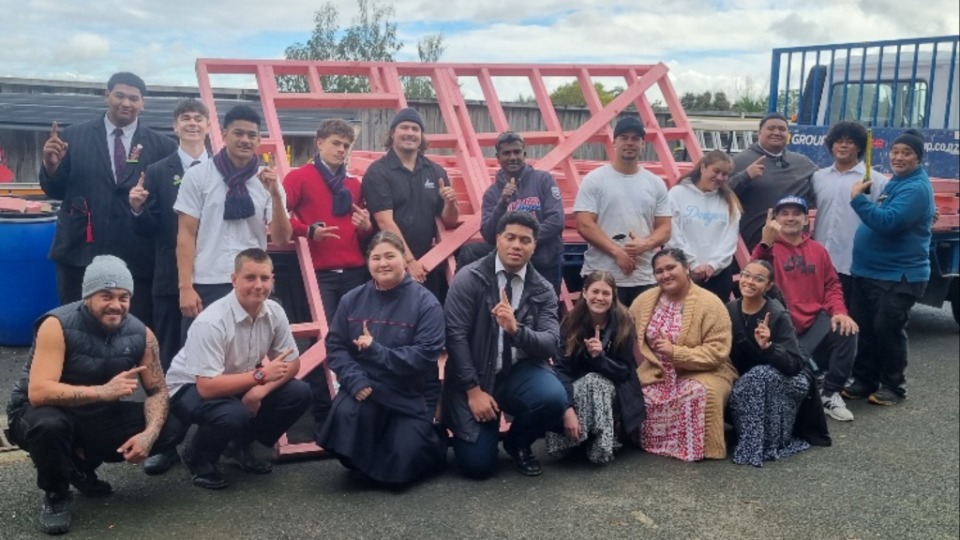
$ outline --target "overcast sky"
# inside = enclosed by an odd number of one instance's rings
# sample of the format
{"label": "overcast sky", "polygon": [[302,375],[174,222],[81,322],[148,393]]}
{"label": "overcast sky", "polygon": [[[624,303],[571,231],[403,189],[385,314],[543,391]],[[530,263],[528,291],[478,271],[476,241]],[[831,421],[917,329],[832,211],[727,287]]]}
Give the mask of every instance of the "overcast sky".
{"label": "overcast sky", "polygon": [[[760,87],[766,84],[772,47],[960,34],[960,0],[928,0],[922,3],[899,0],[678,0],[661,2],[637,0],[527,0],[520,2],[477,0],[399,0],[394,3],[400,36],[405,45],[397,59],[415,61],[418,37],[442,32],[447,46],[443,62],[538,62],[639,64],[665,62],[677,92],[725,89],[734,98],[745,77],[752,77]],[[142,76],[148,84],[197,85],[194,69],[196,58],[282,58],[286,46],[309,39],[315,11],[323,1],[185,0],[0,0],[0,76],[66,80],[103,81],[114,71],[131,70]],[[529,88],[512,80],[499,84],[501,99],[509,99]],[[356,13],[356,0],[336,0],[343,25]],[[214,85],[247,86],[248,81],[223,79]],[[551,87],[564,81],[549,81]],[[464,86],[472,94],[474,85]]]}

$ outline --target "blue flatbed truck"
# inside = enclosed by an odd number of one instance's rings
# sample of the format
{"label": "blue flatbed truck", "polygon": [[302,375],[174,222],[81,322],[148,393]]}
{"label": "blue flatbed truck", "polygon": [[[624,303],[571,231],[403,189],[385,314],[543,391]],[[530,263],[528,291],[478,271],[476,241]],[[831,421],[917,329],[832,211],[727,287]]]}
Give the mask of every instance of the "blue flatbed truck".
{"label": "blue flatbed truck", "polygon": [[960,83],[959,35],[870,42],[833,44],[774,49],[772,55],[768,111],[782,113],[793,122],[789,149],[806,155],[819,166],[828,166],[833,160],[823,142],[829,126],[841,120],[855,120],[871,128],[873,135],[873,166],[890,175],[888,153],[893,140],[907,128],[921,131],[926,142],[923,163],[932,180],[940,218],[934,227],[930,252],[932,273],[922,304],[940,307],[949,300],[956,321],[960,324],[960,219],[958,204],[958,186],[960,182]]}

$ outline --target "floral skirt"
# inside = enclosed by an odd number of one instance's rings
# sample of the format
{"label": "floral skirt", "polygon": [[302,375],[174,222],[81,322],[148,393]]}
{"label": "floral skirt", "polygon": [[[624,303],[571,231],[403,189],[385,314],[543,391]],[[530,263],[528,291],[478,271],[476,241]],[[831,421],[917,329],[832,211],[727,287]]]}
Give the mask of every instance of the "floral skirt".
{"label": "floral skirt", "polygon": [[617,439],[615,431],[615,418],[614,405],[616,397],[614,384],[598,373],[590,373],[573,382],[574,398],[574,405],[580,424],[580,439],[574,440],[563,434],[548,432],[546,436],[547,449],[551,456],[562,457],[589,439],[585,452],[590,462],[600,464],[611,461],[615,450],[620,448],[621,444]]}
{"label": "floral skirt", "polygon": [[737,380],[733,387],[729,405],[732,412],[738,439],[733,455],[733,462],[761,467],[764,460],[775,460],[784,458],[809,448],[809,443],[793,436],[793,430],[800,406],[807,394],[809,381],[802,373],[789,378],[772,366],[764,365],[755,367]]}
{"label": "floral skirt", "polygon": [[[705,412],[707,401],[707,389],[697,381],[668,376],[664,381],[646,386],[643,391],[646,408],[646,419],[640,431],[638,443],[646,452],[688,461],[698,461],[704,458],[705,424]],[[672,371],[667,375],[673,375]]]}

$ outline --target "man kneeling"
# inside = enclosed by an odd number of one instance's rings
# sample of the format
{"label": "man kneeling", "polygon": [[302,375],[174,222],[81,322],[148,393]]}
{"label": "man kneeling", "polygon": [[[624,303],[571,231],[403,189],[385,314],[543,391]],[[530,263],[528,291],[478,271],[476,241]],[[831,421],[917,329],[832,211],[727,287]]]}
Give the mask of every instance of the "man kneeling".
{"label": "man kneeling", "polygon": [[[52,310],[38,320],[35,342],[21,378],[15,385],[7,408],[12,440],[29,453],[37,469],[37,485],[46,492],[39,527],[47,534],[65,534],[71,526],[70,483],[83,495],[98,496],[112,493],[111,485],[97,477],[95,470],[102,462],[140,463],[150,455],[172,448],[178,443],[180,428],[175,418],[168,418],[168,393],[160,362],[158,345],[153,333],[139,320],[128,313],[135,283],[124,262],[116,256],[97,256],[85,270],[82,285],[83,299]],[[133,394],[140,380],[148,396],[143,403],[119,400]]]}
{"label": "man kneeling", "polygon": [[[235,260],[235,269],[231,279],[234,291],[204,309],[191,326],[184,348],[176,355],[167,374],[173,412],[182,422],[198,424],[196,434],[185,446],[181,455],[197,486],[209,489],[222,489],[228,485],[216,464],[222,454],[247,473],[264,474],[271,472],[270,465],[255,458],[249,450],[253,440],[270,447],[296,422],[309,405],[311,396],[308,384],[294,379],[299,370],[299,358],[287,317],[281,306],[268,298],[273,286],[273,265],[266,252],[256,247],[240,251]],[[264,356],[270,357],[270,362],[263,366]]]}

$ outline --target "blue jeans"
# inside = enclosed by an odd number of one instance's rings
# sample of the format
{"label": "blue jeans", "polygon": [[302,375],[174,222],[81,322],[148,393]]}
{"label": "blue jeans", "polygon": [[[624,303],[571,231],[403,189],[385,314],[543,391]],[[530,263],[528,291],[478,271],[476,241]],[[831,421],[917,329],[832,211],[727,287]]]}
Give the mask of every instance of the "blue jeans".
{"label": "blue jeans", "polygon": [[[569,405],[567,395],[557,376],[550,369],[522,360],[508,371],[497,376],[493,395],[502,411],[514,417],[511,427],[503,442],[506,448],[527,448],[548,431],[562,431],[562,420],[564,412]],[[453,443],[455,458],[461,472],[466,476],[480,479],[492,476],[496,469],[500,418],[480,424],[480,435],[474,443],[455,437]]]}

